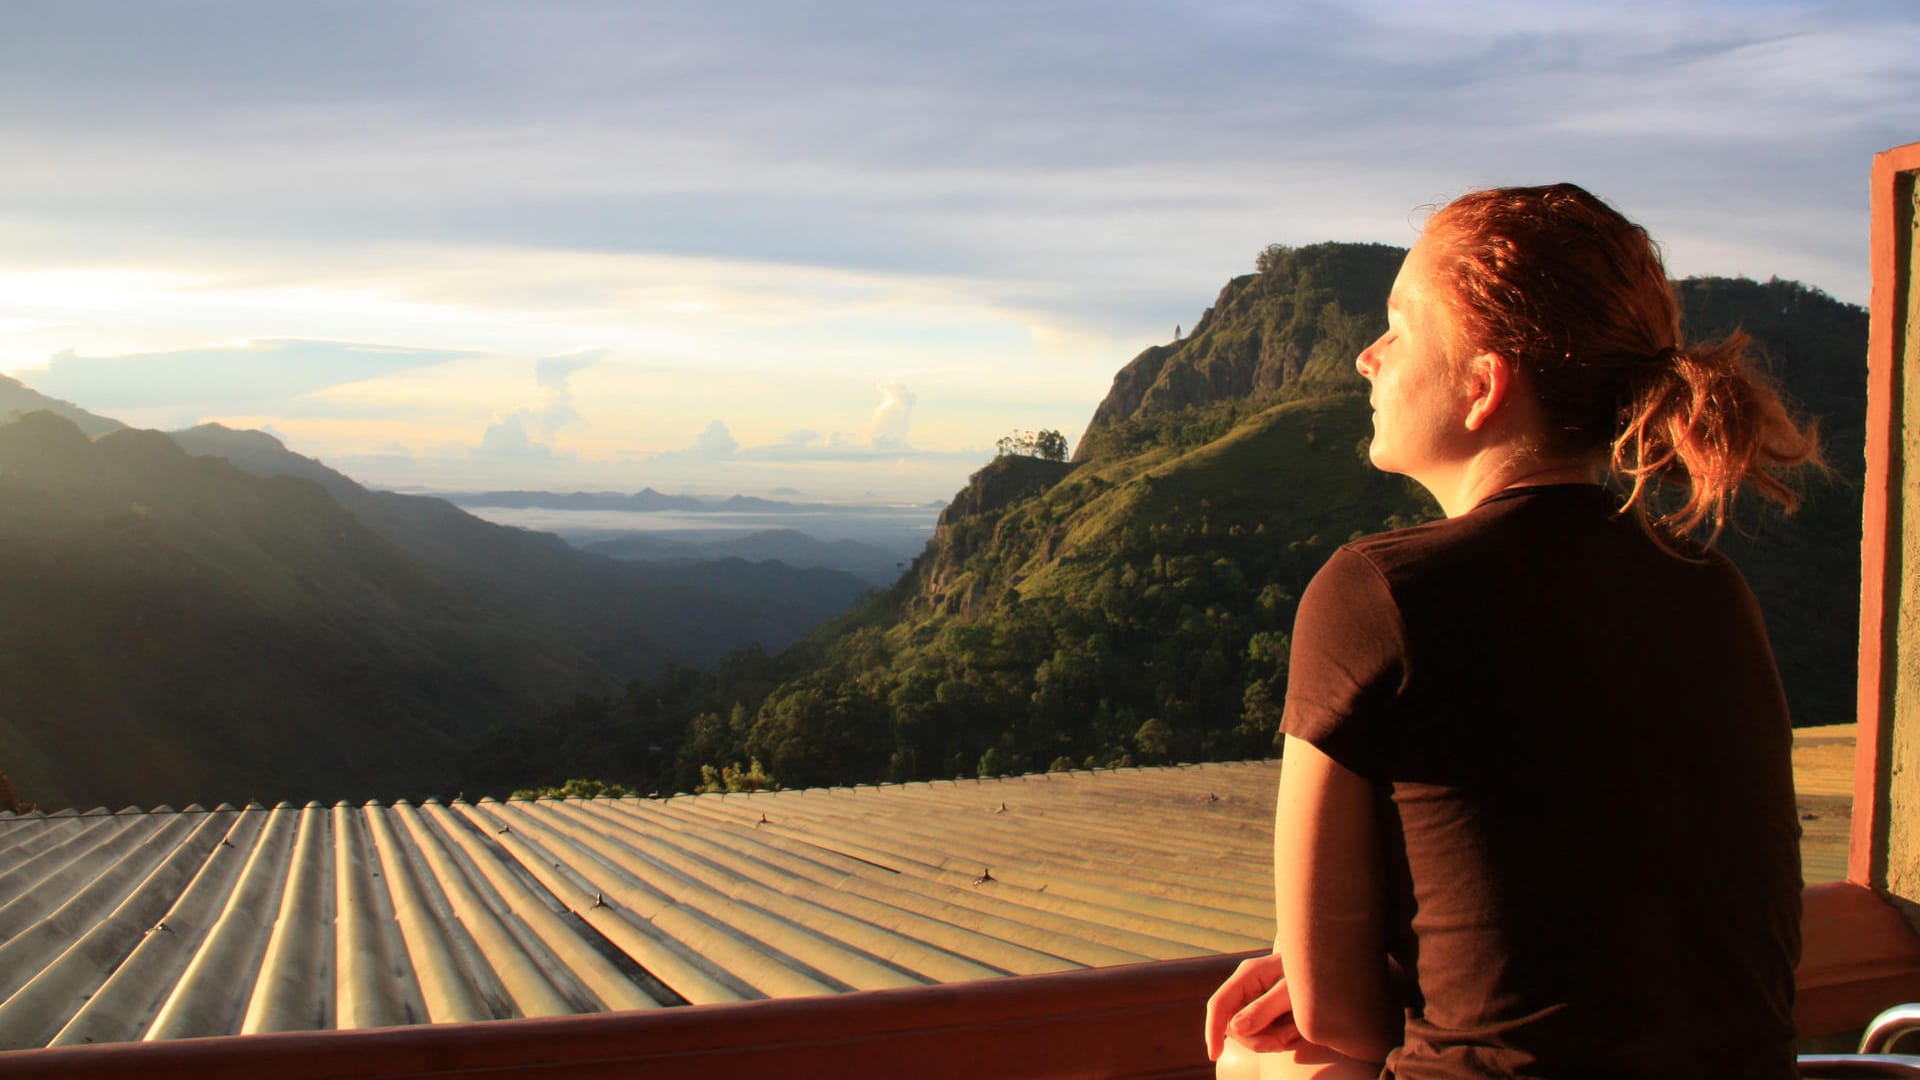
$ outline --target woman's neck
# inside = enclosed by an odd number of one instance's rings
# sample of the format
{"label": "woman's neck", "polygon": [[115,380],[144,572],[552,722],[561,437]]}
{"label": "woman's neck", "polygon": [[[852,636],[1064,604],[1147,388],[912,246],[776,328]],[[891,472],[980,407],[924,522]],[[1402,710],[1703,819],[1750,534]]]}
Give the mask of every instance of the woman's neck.
{"label": "woman's neck", "polygon": [[1600,466],[1594,461],[1543,461],[1530,455],[1523,458],[1509,457],[1499,466],[1479,461],[1480,468],[1468,468],[1461,473],[1456,483],[1444,486],[1446,491],[1429,489],[1447,517],[1457,517],[1470,511],[1491,497],[1514,488],[1574,483],[1600,484]]}

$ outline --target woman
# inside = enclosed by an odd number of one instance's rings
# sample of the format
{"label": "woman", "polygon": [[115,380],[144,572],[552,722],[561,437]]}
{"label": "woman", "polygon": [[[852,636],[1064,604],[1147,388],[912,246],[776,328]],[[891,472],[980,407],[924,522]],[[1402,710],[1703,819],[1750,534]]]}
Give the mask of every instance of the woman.
{"label": "woman", "polygon": [[1294,630],[1275,841],[1277,930],[1274,954],[1245,962],[1209,1001],[1206,1039],[1222,1076],[1793,1076],[1791,1007],[1801,891],[1786,705],[1755,599],[1728,560],[1683,538],[1704,524],[1716,534],[1742,489],[1794,506],[1779,471],[1816,460],[1816,442],[1746,362],[1746,338],[1689,347],[1660,257],[1645,232],[1578,186],[1479,191],[1434,214],[1392,286],[1387,332],[1357,358],[1374,409],[1373,465],[1414,478],[1436,498],[1447,519],[1359,540],[1337,551],[1303,594]]}

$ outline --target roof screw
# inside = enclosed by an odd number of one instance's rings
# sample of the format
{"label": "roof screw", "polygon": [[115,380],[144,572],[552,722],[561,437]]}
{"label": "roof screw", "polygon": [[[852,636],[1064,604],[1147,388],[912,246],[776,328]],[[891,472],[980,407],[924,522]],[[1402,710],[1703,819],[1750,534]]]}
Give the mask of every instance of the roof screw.
{"label": "roof screw", "polygon": [[1001,802],[995,812],[996,814],[1009,812],[1005,802]]}
{"label": "roof screw", "polygon": [[997,881],[991,874],[989,868],[983,868],[982,874],[974,882],[974,886]]}
{"label": "roof screw", "polygon": [[596,893],[592,908],[599,908],[608,906],[602,893]]}

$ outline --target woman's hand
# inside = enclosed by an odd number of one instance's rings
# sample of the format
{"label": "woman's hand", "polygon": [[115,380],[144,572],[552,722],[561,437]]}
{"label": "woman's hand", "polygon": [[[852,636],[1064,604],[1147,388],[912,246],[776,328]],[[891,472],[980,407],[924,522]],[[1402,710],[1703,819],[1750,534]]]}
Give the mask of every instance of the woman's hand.
{"label": "woman's hand", "polygon": [[1259,1053],[1287,1049],[1300,1044],[1300,1034],[1292,1019],[1292,1004],[1280,956],[1276,953],[1242,961],[1233,974],[1209,999],[1206,1018],[1206,1041],[1209,1060],[1217,1061],[1223,1051],[1228,1036]]}

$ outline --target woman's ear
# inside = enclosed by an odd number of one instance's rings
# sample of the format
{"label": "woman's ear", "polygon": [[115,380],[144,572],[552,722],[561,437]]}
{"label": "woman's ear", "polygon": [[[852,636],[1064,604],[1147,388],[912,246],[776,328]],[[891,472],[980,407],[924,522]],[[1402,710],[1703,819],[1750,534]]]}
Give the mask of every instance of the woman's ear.
{"label": "woman's ear", "polygon": [[1515,371],[1499,354],[1489,352],[1477,355],[1468,362],[1467,371],[1468,408],[1464,425],[1470,431],[1479,431],[1506,405],[1515,379]]}

